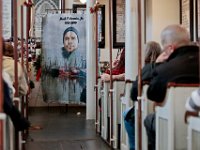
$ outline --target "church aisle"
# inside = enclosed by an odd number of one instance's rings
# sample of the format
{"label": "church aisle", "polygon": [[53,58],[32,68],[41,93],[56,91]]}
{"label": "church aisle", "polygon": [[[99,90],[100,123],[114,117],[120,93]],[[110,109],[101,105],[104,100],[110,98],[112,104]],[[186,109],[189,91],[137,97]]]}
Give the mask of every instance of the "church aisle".
{"label": "church aisle", "polygon": [[[85,120],[85,108],[81,108],[71,107],[66,111],[66,108],[62,107],[56,108],[32,108],[29,115],[30,120],[33,125],[39,125],[43,128],[40,130],[30,130],[28,141],[26,145],[26,150],[108,150],[110,149],[107,145],[95,132],[95,128],[94,121],[89,120]],[[77,115],[77,112],[80,112],[80,115]]]}

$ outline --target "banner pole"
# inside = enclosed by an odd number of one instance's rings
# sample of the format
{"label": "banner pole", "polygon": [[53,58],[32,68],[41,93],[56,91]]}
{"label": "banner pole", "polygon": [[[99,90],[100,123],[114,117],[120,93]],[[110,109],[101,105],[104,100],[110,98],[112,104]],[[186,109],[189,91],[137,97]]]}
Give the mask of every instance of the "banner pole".
{"label": "banner pole", "polygon": [[112,2],[113,1],[109,0],[109,43],[110,59],[110,93],[109,91],[110,95],[110,138],[111,148],[113,148],[114,137],[113,136],[113,85],[112,70],[112,30],[111,32],[112,28],[111,14],[112,12],[111,13],[112,7]]}
{"label": "banner pole", "polygon": [[138,117],[137,115],[138,119],[138,149],[141,150],[142,150],[142,118],[141,114],[142,116],[141,109],[141,103],[142,87],[142,75],[141,71],[142,65],[142,47],[141,43],[142,39],[141,20],[141,0],[138,0],[138,28]]}
{"label": "banner pole", "polygon": [[[3,41],[2,24],[3,20],[2,17],[3,12],[2,9],[2,0],[0,0],[0,37],[1,35],[0,40],[0,91],[3,91],[3,87],[2,74],[2,68],[3,70],[2,66],[3,68],[2,64],[3,60],[2,62],[3,59],[2,58],[3,52],[2,54],[3,50]],[[0,149],[3,149],[4,148],[3,137],[3,122],[1,119],[0,124]],[[3,112],[3,92],[0,92],[0,112]]]}

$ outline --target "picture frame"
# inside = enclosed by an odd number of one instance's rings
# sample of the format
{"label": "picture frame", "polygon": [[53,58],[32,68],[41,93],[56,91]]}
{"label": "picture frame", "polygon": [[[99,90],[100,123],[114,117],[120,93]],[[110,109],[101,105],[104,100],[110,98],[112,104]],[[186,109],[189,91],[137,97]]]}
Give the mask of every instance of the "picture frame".
{"label": "picture frame", "polygon": [[196,27],[196,41],[200,42],[200,1],[199,0],[195,0],[195,17],[196,23],[195,21],[196,25],[195,24]]}
{"label": "picture frame", "polygon": [[11,38],[12,36],[13,38],[14,32],[13,27],[14,29],[13,16],[13,9],[12,11],[13,5],[13,1],[11,0],[2,0],[2,15],[3,13],[2,22],[2,35],[5,41],[6,40],[7,40]]}
{"label": "picture frame", "polygon": [[180,0],[180,24],[181,24],[189,31],[191,40],[193,41],[194,39],[194,35],[195,37],[194,32],[194,24],[193,9],[194,11],[193,6],[193,0]]}
{"label": "picture frame", "polygon": [[[98,43],[98,47],[101,48],[105,48],[105,5],[100,5],[100,6],[99,10],[100,9],[98,14],[100,15],[98,15],[99,19],[97,20],[102,20],[98,22],[98,31],[99,35],[98,39],[99,39]],[[86,9],[86,5],[84,5],[74,4],[73,7],[73,13],[82,12],[84,12]]]}
{"label": "picture frame", "polygon": [[113,48],[121,48],[125,47],[125,1],[123,0],[114,0],[112,1],[113,9]]}
{"label": "picture frame", "polygon": [[[42,18],[46,16],[46,15],[52,13],[50,14],[57,13],[61,13],[61,9],[59,7],[59,1],[55,0],[32,0],[34,5],[34,10],[35,10],[34,14],[33,18],[34,16],[34,23],[33,28],[35,37],[37,40],[37,42],[41,42],[42,41],[38,41],[42,39],[42,29],[43,31],[42,22]],[[45,7],[45,13],[44,11],[43,7],[44,9]]]}

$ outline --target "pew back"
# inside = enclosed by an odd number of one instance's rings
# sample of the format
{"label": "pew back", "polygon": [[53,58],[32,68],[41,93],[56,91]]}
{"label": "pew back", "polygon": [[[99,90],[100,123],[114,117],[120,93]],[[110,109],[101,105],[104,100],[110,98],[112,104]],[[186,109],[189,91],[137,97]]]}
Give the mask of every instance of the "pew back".
{"label": "pew back", "polygon": [[190,117],[188,123],[189,121],[188,130],[188,150],[199,150],[200,148],[200,117]]}
{"label": "pew back", "polygon": [[[148,142],[147,137],[146,130],[143,123],[145,118],[146,118],[147,115],[153,112],[153,102],[148,100],[147,98],[147,94],[146,94],[148,87],[147,83],[146,85],[143,85],[142,92],[141,106],[143,107],[141,108],[142,114],[142,150],[148,150]],[[138,149],[138,121],[138,104],[136,101],[135,106],[135,148]]]}
{"label": "pew back", "polygon": [[[110,108],[110,110],[113,110],[113,138],[112,136],[110,140],[113,140],[113,148],[116,149],[120,147],[120,136],[121,120],[121,109],[120,94],[123,93],[124,87],[124,81],[114,81],[113,84],[113,109]],[[111,108],[111,105],[110,106]]]}
{"label": "pew back", "polygon": [[123,113],[129,108],[132,107],[133,103],[132,105],[132,100],[130,100],[130,90],[132,86],[132,84],[133,83],[129,82],[127,84],[126,82],[124,89],[125,87],[125,91],[124,94],[121,98],[121,116],[120,114],[121,118],[121,142],[120,149],[123,150],[129,150],[128,138],[124,125]]}
{"label": "pew back", "polygon": [[185,106],[186,100],[191,94],[191,92],[197,88],[195,85],[180,85],[176,84],[168,87],[164,103],[165,104],[161,107],[156,107],[156,149],[159,150],[183,150],[187,148],[187,127],[184,121]]}

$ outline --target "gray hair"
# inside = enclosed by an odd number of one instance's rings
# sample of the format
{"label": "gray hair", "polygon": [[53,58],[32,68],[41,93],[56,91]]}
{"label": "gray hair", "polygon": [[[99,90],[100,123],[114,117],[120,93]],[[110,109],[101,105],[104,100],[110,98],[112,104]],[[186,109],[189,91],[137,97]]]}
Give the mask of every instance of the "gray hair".
{"label": "gray hair", "polygon": [[175,25],[170,25],[163,29],[163,31],[161,33],[161,42],[162,46],[163,46],[167,45],[172,44],[176,45],[176,47],[180,47],[182,46],[189,45],[190,41],[190,36],[188,31],[187,30],[187,29],[180,25],[174,24]]}

